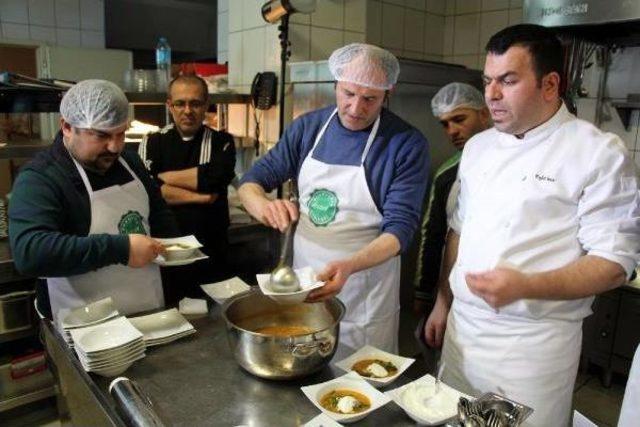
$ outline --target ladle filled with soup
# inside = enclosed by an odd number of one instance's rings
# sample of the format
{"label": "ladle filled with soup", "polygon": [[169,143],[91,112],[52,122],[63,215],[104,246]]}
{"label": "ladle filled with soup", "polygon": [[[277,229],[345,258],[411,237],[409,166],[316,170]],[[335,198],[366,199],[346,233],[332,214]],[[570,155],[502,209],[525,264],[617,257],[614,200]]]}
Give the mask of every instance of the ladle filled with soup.
{"label": "ladle filled with soup", "polygon": [[368,410],[371,406],[371,402],[368,397],[361,393],[352,390],[344,389],[336,389],[338,390],[333,390],[326,394],[320,399],[320,403],[323,408],[336,413],[351,414],[362,412]]}

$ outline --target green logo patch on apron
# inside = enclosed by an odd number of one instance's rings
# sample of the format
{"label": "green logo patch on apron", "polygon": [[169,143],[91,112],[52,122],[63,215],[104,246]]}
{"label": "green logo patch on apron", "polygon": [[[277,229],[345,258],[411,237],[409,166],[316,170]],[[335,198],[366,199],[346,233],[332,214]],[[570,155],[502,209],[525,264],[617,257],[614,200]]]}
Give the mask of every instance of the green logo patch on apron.
{"label": "green logo patch on apron", "polygon": [[121,235],[135,234],[147,234],[143,224],[143,217],[139,212],[135,211],[129,211],[122,216],[118,224],[118,229]]}
{"label": "green logo patch on apron", "polygon": [[338,210],[338,198],[334,192],[326,189],[318,189],[313,191],[307,205],[309,210],[309,217],[314,225],[319,226],[326,226],[335,220]]}

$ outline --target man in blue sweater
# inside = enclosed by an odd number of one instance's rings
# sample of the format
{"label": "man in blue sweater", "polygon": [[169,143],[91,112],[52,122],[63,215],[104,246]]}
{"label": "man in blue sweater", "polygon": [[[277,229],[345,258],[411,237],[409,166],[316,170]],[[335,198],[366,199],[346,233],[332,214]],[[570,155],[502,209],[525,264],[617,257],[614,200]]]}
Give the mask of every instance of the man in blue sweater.
{"label": "man in blue sweater", "polygon": [[[397,351],[399,318],[400,253],[409,246],[419,223],[429,164],[428,143],[419,131],[382,106],[397,81],[399,66],[397,59],[388,51],[367,44],[351,44],[336,50],[329,59],[330,70],[336,81],[336,104],[301,116],[287,129],[279,143],[244,176],[239,192],[242,201],[250,214],[265,224],[283,231],[293,222],[298,221],[294,242],[294,268],[311,266],[326,285],[308,295],[308,302],[320,301],[336,295],[346,304],[347,312],[341,324],[340,341],[355,349],[368,344],[390,351]],[[269,200],[265,194],[290,179],[297,180],[300,208],[285,200]]]}

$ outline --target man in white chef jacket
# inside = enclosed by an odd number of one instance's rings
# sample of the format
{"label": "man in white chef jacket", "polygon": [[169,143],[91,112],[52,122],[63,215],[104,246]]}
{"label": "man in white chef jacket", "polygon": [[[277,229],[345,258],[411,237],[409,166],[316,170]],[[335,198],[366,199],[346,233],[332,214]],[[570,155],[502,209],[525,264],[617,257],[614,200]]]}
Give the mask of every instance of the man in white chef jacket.
{"label": "man in white chef jacket", "polygon": [[590,314],[593,296],[623,284],[639,261],[640,233],[638,180],[636,170],[621,139],[569,114],[559,95],[563,57],[561,44],[549,29],[534,25],[517,25],[498,32],[488,41],[484,72],[485,96],[495,127],[473,137],[465,146],[459,169],[461,188],[445,251],[444,270],[434,310],[425,326],[425,338],[430,345],[443,345],[442,356],[446,366],[443,381],[474,396],[491,390],[535,408],[527,423],[532,426],[560,426],[568,424],[581,345],[583,319]]}

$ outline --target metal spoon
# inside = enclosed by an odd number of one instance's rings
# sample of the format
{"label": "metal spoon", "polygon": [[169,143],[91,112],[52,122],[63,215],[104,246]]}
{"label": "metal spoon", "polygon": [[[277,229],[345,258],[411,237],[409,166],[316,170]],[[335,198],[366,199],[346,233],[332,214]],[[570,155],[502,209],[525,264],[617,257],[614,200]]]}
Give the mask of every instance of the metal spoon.
{"label": "metal spoon", "polygon": [[284,242],[282,248],[278,264],[272,272],[270,276],[270,283],[269,285],[272,291],[280,293],[285,293],[294,292],[300,290],[300,284],[296,273],[287,263],[287,258],[293,232],[293,227],[290,223],[285,232]]}

